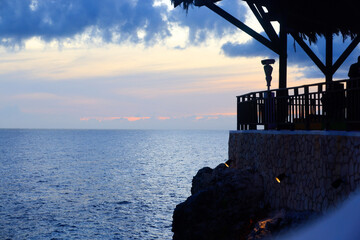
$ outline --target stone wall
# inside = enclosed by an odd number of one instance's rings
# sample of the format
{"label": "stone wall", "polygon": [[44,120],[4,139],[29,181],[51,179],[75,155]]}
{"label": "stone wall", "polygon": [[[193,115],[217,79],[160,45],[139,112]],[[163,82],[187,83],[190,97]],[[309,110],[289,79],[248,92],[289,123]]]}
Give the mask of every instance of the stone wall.
{"label": "stone wall", "polygon": [[[242,169],[248,168],[259,171],[264,178],[265,198],[270,207],[275,209],[286,208],[299,211],[310,210],[321,212],[325,211],[341,202],[357,189],[360,181],[360,133],[333,131],[231,131],[229,138],[229,159],[232,160],[231,167]],[[274,179],[281,174],[285,174],[285,178],[279,183]]]}

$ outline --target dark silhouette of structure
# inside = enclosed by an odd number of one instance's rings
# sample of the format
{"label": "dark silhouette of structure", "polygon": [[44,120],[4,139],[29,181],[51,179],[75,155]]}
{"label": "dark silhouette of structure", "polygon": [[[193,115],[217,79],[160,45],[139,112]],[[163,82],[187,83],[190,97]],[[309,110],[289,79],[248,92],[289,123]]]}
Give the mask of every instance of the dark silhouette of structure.
{"label": "dark silhouette of structure", "polygon": [[[205,6],[251,36],[256,40],[274,52],[279,55],[279,89],[271,92],[271,94],[263,92],[251,93],[236,97],[238,101],[238,129],[255,129],[259,125],[264,125],[266,129],[268,124],[264,116],[269,114],[261,111],[266,104],[265,96],[274,96],[274,116],[270,118],[275,120],[275,128],[280,129],[284,128],[321,129],[344,129],[351,130],[358,124],[352,114],[356,112],[360,102],[355,95],[359,92],[355,80],[333,82],[334,74],[360,42],[360,26],[358,18],[358,11],[360,4],[359,0],[344,0],[340,1],[330,0],[303,0],[299,1],[279,0],[244,0],[247,4],[263,28],[268,38],[261,35],[239,20],[215,4],[218,0],[171,0],[175,7],[180,5],[187,11],[190,5]],[[324,75],[326,82],[293,88],[287,88],[287,45],[288,35],[291,35],[294,39]],[[333,34],[340,35],[345,39],[350,38],[351,42],[335,62],[333,56]],[[325,53],[325,62],[323,62],[309,46],[306,41],[312,44],[316,44],[319,37],[324,37],[326,42]],[[281,27],[278,34],[270,23],[274,21],[278,22]],[[301,126],[295,122],[301,123]]]}

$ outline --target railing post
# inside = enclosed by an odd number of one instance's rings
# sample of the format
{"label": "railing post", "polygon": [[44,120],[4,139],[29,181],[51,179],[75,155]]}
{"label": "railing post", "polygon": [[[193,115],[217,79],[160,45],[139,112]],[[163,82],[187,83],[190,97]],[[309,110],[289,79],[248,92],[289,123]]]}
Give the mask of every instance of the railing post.
{"label": "railing post", "polygon": [[[300,121],[299,120],[300,118],[299,103],[299,99],[298,88],[294,88],[294,120],[293,124],[295,125],[296,124],[295,121]],[[296,126],[293,127],[296,128]],[[296,120],[295,119],[296,117]]]}
{"label": "railing post", "polygon": [[239,107],[240,103],[239,105],[240,100],[240,96],[237,96],[237,130],[240,130],[240,124],[239,113],[240,115]]}
{"label": "railing post", "polygon": [[251,120],[252,124],[249,125],[249,129],[252,130],[256,130],[258,122],[257,120],[258,118],[257,108],[256,93],[253,93],[250,98],[251,98],[251,103],[250,108],[251,110],[249,111],[254,111],[256,112],[252,112],[251,116]]}
{"label": "railing post", "polygon": [[309,104],[309,86],[305,86],[304,89],[305,106],[305,117],[306,129],[308,130],[310,129],[309,112],[310,111]]}
{"label": "railing post", "polygon": [[318,100],[317,104],[318,108],[318,115],[322,116],[321,117],[320,119],[321,125],[322,123],[321,129],[324,129],[325,127],[324,113],[324,109],[321,103],[321,100],[323,96],[323,84],[319,84],[318,87],[317,93],[318,97],[317,102]]}
{"label": "railing post", "polygon": [[265,130],[269,130],[270,116],[269,118],[270,114],[270,106],[269,108],[270,102],[270,98],[271,92],[269,91],[267,91],[264,97],[264,111],[265,115],[264,122],[264,128]]}

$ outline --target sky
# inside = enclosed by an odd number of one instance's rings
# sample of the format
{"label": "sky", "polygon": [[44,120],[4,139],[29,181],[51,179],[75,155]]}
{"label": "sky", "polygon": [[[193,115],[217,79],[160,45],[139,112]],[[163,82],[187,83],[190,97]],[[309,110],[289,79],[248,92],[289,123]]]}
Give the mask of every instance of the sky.
{"label": "sky", "polygon": [[[174,9],[169,0],[0,0],[0,128],[48,128],[91,129],[217,129],[232,130],[236,128],[236,96],[249,92],[265,90],[266,86],[261,60],[268,57],[275,58],[272,89],[278,86],[278,57],[206,7],[192,7],[187,13],[179,7]],[[325,81],[322,74],[289,35],[288,42],[288,86],[292,86]],[[261,28],[248,8],[242,1],[225,0],[217,4],[263,35]],[[358,46],[334,77],[340,79],[346,78],[349,65],[357,60],[360,51]],[[335,60],[350,42],[335,36],[334,51]],[[323,59],[325,47],[321,38],[318,44],[310,46]]]}

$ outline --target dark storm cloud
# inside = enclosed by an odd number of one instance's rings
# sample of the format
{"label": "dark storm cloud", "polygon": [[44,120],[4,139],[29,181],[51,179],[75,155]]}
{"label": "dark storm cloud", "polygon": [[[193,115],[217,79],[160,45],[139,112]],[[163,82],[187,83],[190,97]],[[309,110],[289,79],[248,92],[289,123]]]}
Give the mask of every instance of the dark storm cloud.
{"label": "dark storm cloud", "polygon": [[169,36],[168,23],[162,16],[167,11],[165,6],[161,6],[153,7],[153,0],[147,0],[71,0],[0,0],[0,23],[1,43],[4,45],[18,44],[27,39],[36,36],[46,41],[57,39],[59,40],[73,37],[77,34],[81,34],[87,29],[91,28],[91,35],[100,37],[106,42],[121,42],[125,40],[129,40],[136,43],[141,40],[138,35],[138,30],[142,30],[146,33],[144,40],[147,44],[151,44],[162,38]]}

